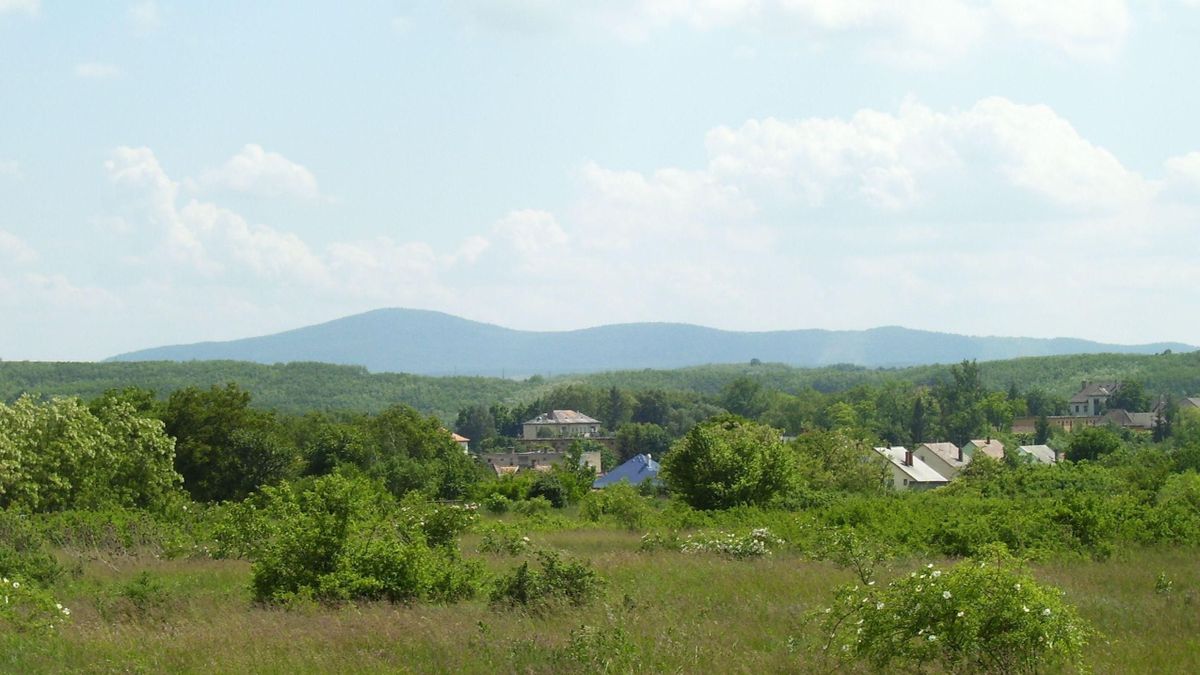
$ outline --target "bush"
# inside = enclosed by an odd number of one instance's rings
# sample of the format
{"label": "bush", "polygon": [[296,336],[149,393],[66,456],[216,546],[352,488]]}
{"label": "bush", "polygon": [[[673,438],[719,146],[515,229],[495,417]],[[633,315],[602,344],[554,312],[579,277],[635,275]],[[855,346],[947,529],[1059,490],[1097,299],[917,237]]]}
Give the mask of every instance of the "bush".
{"label": "bush", "polygon": [[512,500],[500,493],[491,493],[483,501],[484,508],[491,513],[496,514],[503,514],[508,512],[512,506]]}
{"label": "bush", "polygon": [[502,523],[496,523],[483,530],[482,537],[479,547],[479,551],[484,553],[503,554],[514,556],[527,551],[530,547],[530,540],[520,529],[515,526]]}
{"label": "bush", "polygon": [[776,537],[766,528],[756,528],[747,534],[739,536],[729,532],[690,534],[680,547],[680,551],[685,553],[706,552],[715,553],[739,559],[768,556],[773,547],[781,546],[784,542]]}
{"label": "bush", "polygon": [[63,575],[63,569],[46,547],[46,541],[27,517],[10,511],[0,511],[0,575],[11,578],[21,578],[37,582],[42,585],[51,585]]}
{"label": "bush", "polygon": [[994,547],[987,556],[963,561],[943,571],[931,564],[881,588],[872,581],[838,588],[834,605],[824,610],[821,625],[824,637],[822,648],[848,660],[861,660],[880,670],[911,668],[920,670],[933,663],[951,672],[1036,673],[1051,665],[1077,667],[1081,664],[1083,647],[1092,631],[1071,607],[1062,601],[1062,591],[1038,584],[1020,562],[1011,557],[1003,547]]}
{"label": "bush", "polygon": [[490,595],[493,606],[507,608],[521,608],[536,612],[549,610],[563,604],[578,607],[585,606],[597,599],[603,588],[603,580],[587,563],[563,558],[556,552],[543,550],[536,553],[541,570],[531,569],[528,562],[523,563],[509,574],[498,579]]}
{"label": "bush", "polygon": [[627,482],[623,481],[599,491],[592,492],[581,502],[580,515],[585,519],[597,523],[604,517],[609,517],[618,524],[630,530],[642,529],[651,514],[651,509],[636,489]]}
{"label": "bush", "polygon": [[794,490],[797,484],[794,453],[781,442],[779,431],[735,416],[723,416],[696,426],[676,444],[663,460],[662,477],[673,494],[677,494],[692,507],[699,509],[722,509],[742,505],[765,506],[783,498]]}
{"label": "bush", "polygon": [[0,576],[0,628],[6,627],[15,631],[50,631],[66,622],[70,615],[70,610],[57,601],[46,591],[35,584],[18,577]]}
{"label": "bush", "polygon": [[354,479],[335,474],[322,477],[300,486],[288,484],[265,489],[262,504],[249,513],[250,529],[263,533],[266,541],[253,548],[252,587],[256,600],[285,603],[301,597],[327,601],[383,599],[394,602],[420,600],[451,601],[473,595],[482,573],[479,564],[464,563],[454,545],[456,536],[474,519],[472,508],[432,505],[411,498],[399,509],[379,486],[364,479]]}
{"label": "bush", "polygon": [[535,516],[549,513],[552,507],[551,501],[541,496],[537,496],[515,503],[513,508],[514,512],[524,516]]}

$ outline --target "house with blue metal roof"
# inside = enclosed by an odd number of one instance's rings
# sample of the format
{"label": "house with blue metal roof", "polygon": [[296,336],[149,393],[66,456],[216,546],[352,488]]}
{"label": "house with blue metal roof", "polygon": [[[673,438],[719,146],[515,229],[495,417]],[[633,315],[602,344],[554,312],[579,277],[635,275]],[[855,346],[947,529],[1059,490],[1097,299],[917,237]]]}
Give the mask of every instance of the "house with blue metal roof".
{"label": "house with blue metal roof", "polygon": [[640,454],[633,457],[593,482],[593,488],[603,488],[624,481],[636,486],[648,480],[658,482],[658,475],[661,465],[648,454]]}

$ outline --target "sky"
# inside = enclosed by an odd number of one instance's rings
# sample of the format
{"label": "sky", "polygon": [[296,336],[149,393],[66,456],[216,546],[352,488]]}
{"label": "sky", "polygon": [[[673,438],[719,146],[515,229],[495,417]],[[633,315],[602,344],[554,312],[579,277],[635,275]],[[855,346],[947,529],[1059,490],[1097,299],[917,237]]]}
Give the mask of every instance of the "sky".
{"label": "sky", "polygon": [[734,330],[857,329],[889,325],[974,335],[1067,336],[1121,343],[1200,339],[1200,0],[921,0],[477,0],[324,2],[0,0],[0,360],[93,360],[152,346],[263,335],[383,307],[423,308],[520,329],[562,330],[633,321],[678,321]]}

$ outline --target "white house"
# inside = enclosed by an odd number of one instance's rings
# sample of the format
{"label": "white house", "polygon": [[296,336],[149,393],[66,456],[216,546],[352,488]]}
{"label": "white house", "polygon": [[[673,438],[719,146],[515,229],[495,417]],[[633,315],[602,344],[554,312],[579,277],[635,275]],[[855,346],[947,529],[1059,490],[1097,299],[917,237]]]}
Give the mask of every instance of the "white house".
{"label": "white house", "polygon": [[1016,451],[1017,457],[1032,462],[1036,462],[1048,465],[1053,465],[1057,463],[1057,454],[1051,447],[1044,445],[1031,445],[1027,446],[1019,446]]}
{"label": "white house", "polygon": [[929,489],[943,485],[948,482],[946,478],[942,476],[904,447],[895,446],[888,448],[875,448],[875,450],[889,460],[893,482],[893,488],[900,491]]}
{"label": "white house", "polygon": [[543,438],[590,437],[598,435],[602,426],[602,422],[579,412],[571,410],[554,410],[548,413],[543,413],[532,419],[523,423],[523,438],[529,440]]}
{"label": "white house", "polygon": [[940,442],[938,443],[924,443],[916,447],[914,451],[918,459],[926,463],[938,473],[949,480],[954,479],[965,466],[971,461],[971,457],[963,452],[958,446],[948,442]]}
{"label": "white house", "polygon": [[978,453],[984,454],[997,460],[1002,460],[1004,457],[1004,446],[998,439],[973,439],[963,446],[962,450],[964,454],[973,457]]}

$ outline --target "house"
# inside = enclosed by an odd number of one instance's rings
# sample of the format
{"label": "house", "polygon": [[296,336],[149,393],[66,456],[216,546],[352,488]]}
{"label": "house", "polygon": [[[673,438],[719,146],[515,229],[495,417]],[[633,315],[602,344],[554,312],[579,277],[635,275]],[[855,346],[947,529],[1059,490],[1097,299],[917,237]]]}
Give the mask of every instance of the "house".
{"label": "house", "polygon": [[1151,412],[1131,412],[1121,409],[1113,409],[1107,411],[1102,418],[1107,422],[1123,428],[1146,431],[1154,429],[1157,419],[1157,413]]}
{"label": "house", "polygon": [[963,446],[962,450],[964,455],[968,455],[973,458],[978,452],[998,460],[1004,459],[1004,449],[1003,444],[998,440],[989,438],[985,440],[972,440]]}
{"label": "house", "polygon": [[661,467],[649,454],[640,454],[631,458],[603,476],[594,481],[592,488],[603,488],[624,481],[636,486],[648,480],[655,483],[660,482],[657,477]]}
{"label": "house", "polygon": [[470,439],[451,431],[451,435],[454,441],[463,449],[464,453],[469,453],[469,445]]}
{"label": "house", "polygon": [[[549,471],[553,466],[562,462],[567,456],[567,452],[553,451],[530,451],[526,452],[501,452],[484,454],[480,456],[480,461],[490,466],[498,475],[526,471]],[[584,451],[580,458],[580,465],[591,466],[597,474],[601,471],[601,453],[597,451]]]}
{"label": "house", "polygon": [[1031,445],[1027,446],[1019,446],[1016,450],[1016,457],[1032,463],[1035,462],[1048,465],[1053,465],[1057,463],[1057,454],[1051,447],[1044,445]]}
{"label": "house", "polygon": [[938,443],[924,443],[918,446],[914,451],[918,459],[926,463],[938,473],[949,480],[955,478],[959,473],[970,461],[971,457],[963,452],[958,446],[948,442],[940,442]]}
{"label": "house", "polygon": [[582,438],[598,436],[602,426],[602,422],[574,410],[554,410],[548,413],[543,413],[532,419],[523,423],[522,439],[529,440],[552,438]]}
{"label": "house", "polygon": [[1120,383],[1094,383],[1083,380],[1080,391],[1069,399],[1068,406],[1069,415],[1077,417],[1097,417],[1102,416],[1109,400],[1120,389]]}
{"label": "house", "polygon": [[1200,398],[1192,397],[1186,397],[1180,400],[1179,405],[1179,409],[1200,409]]}
{"label": "house", "polygon": [[931,489],[948,483],[946,478],[942,476],[904,447],[895,446],[888,448],[875,448],[876,451],[888,459],[892,474],[892,487],[898,491]]}

